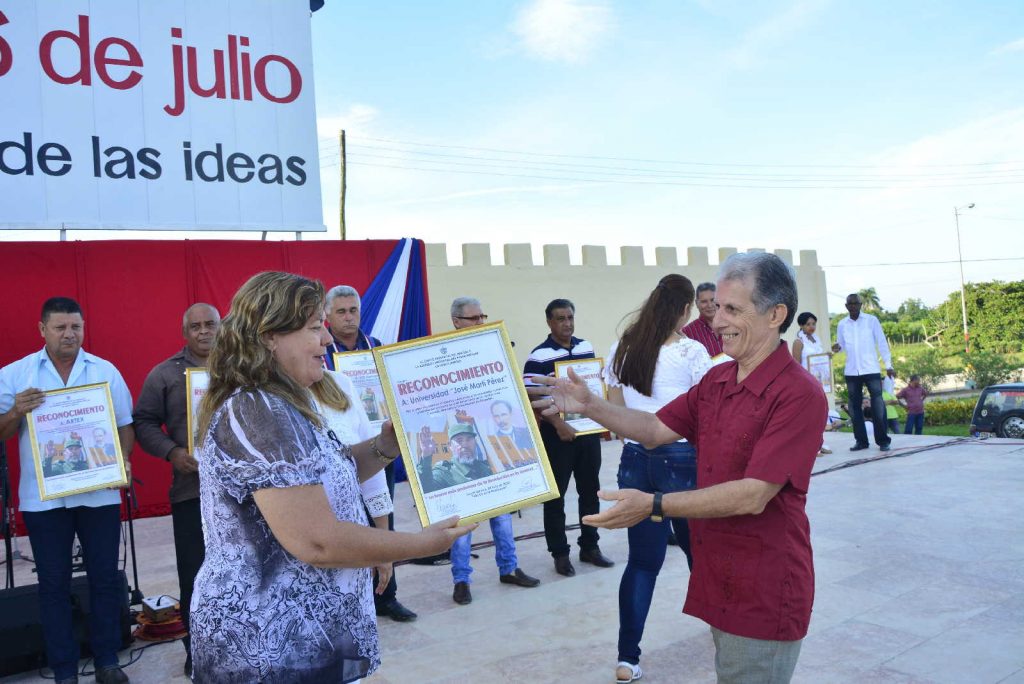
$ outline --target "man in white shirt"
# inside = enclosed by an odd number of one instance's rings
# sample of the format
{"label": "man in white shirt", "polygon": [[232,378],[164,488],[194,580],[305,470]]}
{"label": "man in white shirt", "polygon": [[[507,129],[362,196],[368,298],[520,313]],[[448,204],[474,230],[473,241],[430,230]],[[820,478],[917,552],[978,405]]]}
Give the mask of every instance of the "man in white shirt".
{"label": "man in white shirt", "polygon": [[117,654],[121,641],[121,609],[125,599],[117,567],[120,536],[120,491],[105,489],[41,501],[26,415],[45,403],[45,391],[106,382],[109,386],[120,445],[130,480],[127,458],[134,445],[131,396],[121,375],[112,364],[81,349],[84,336],[84,322],[80,306],[72,299],[54,296],[43,304],[39,329],[45,343],[42,349],[0,369],[0,440],[18,435],[20,463],[19,504],[28,532],[38,575],[40,612],[47,658],[58,684],[77,684],[79,646],[74,635],[71,614],[72,543],[76,535],[81,543],[90,591],[90,640],[96,667],[96,681],[102,684],[129,681],[119,667]]}
{"label": "man in white shirt", "polygon": [[850,294],[845,301],[849,316],[838,323],[837,340],[832,348],[833,352],[846,351],[845,378],[849,396],[849,407],[856,442],[851,451],[867,449],[869,444],[862,405],[864,387],[867,386],[871,401],[872,424],[875,441],[881,451],[890,451],[890,439],[886,433],[886,412],[882,392],[882,381],[878,363],[880,354],[886,366],[888,376],[894,377],[889,346],[879,322],[875,316],[861,312],[862,300],[858,294]]}

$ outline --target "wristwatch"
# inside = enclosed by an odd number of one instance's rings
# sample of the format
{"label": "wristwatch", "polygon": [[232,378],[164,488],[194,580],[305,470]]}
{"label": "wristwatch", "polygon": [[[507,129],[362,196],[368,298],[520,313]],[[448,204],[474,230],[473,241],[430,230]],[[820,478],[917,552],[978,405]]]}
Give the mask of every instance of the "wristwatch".
{"label": "wristwatch", "polygon": [[664,512],[662,506],[662,492],[655,492],[654,494],[652,512],[650,517],[653,522],[659,523],[663,521],[664,517]]}

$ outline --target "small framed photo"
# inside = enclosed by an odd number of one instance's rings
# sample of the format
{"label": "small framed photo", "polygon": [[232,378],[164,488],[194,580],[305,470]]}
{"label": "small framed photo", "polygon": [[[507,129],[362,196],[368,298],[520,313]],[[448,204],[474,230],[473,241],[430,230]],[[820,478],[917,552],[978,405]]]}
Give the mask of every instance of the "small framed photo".
{"label": "small framed photo", "polygon": [[807,370],[821,383],[824,391],[827,395],[833,392],[833,379],[831,358],[828,353],[809,355],[806,360]]}
{"label": "small framed photo", "polygon": [[558,490],[503,322],[498,322],[372,349],[421,522],[425,526],[456,514],[462,524],[480,521],[558,497]]}
{"label": "small framed photo", "polygon": [[119,440],[109,384],[105,382],[45,392],[44,403],[27,415],[33,458],[41,499],[45,501],[96,490],[127,485],[128,482]]}
{"label": "small framed photo", "polygon": [[[603,358],[555,362],[555,378],[567,378],[570,367],[578,377],[587,384],[591,392],[603,398],[607,399],[607,391],[602,375],[604,363]],[[581,414],[571,413],[562,413],[563,420],[576,430],[576,435],[584,435],[602,433],[608,431],[605,427]]]}
{"label": "small framed photo", "polygon": [[334,368],[351,380],[358,394],[357,399],[365,409],[373,432],[379,432],[382,424],[391,417],[372,351],[368,350],[333,353]]}
{"label": "small framed photo", "polygon": [[188,444],[189,453],[195,458],[198,444],[198,418],[200,404],[209,387],[209,374],[207,369],[202,367],[186,368],[186,388],[188,405],[187,410]]}

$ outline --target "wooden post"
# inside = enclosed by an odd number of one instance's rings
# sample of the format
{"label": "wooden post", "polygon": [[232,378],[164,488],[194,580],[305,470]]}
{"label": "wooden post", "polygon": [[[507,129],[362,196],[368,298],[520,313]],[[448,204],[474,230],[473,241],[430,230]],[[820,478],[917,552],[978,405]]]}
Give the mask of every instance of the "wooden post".
{"label": "wooden post", "polygon": [[346,240],[346,231],[345,212],[347,172],[346,165],[346,134],[344,128],[340,132],[340,236],[341,240]]}

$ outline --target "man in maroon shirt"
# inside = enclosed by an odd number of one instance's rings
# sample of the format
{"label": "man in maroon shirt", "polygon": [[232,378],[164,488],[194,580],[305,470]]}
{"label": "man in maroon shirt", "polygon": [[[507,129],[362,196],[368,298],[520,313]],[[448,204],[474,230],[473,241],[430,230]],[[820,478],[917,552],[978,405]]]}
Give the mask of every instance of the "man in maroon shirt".
{"label": "man in maroon shirt", "polygon": [[699,313],[699,317],[684,327],[681,332],[688,337],[702,344],[706,349],[709,355],[713,358],[723,352],[722,337],[713,329],[712,324],[717,308],[715,301],[716,285],[710,282],[706,282],[698,285],[696,289],[696,305]]}
{"label": "man in maroon shirt", "polygon": [[618,407],[590,393],[578,379],[549,382],[551,397],[534,402],[546,412],[581,412],[617,433],[652,447],[685,438],[694,443],[698,454],[698,489],[668,494],[623,490],[600,493],[603,499],[617,502],[612,508],[584,519],[587,524],[610,528],[631,527],[645,518],[688,517],[694,559],[684,611],[709,623],[716,646],[718,682],[789,682],[810,620],[814,587],[813,560],[805,505],[809,479],[823,432],[827,406],[820,384],[794,360],[780,337],[796,314],[797,292],[792,269],[773,254],[753,253],[732,255],[722,264],[716,295],[718,309],[712,325],[724,342],[724,352],[734,360],[712,368],[699,384],[654,414]]}

